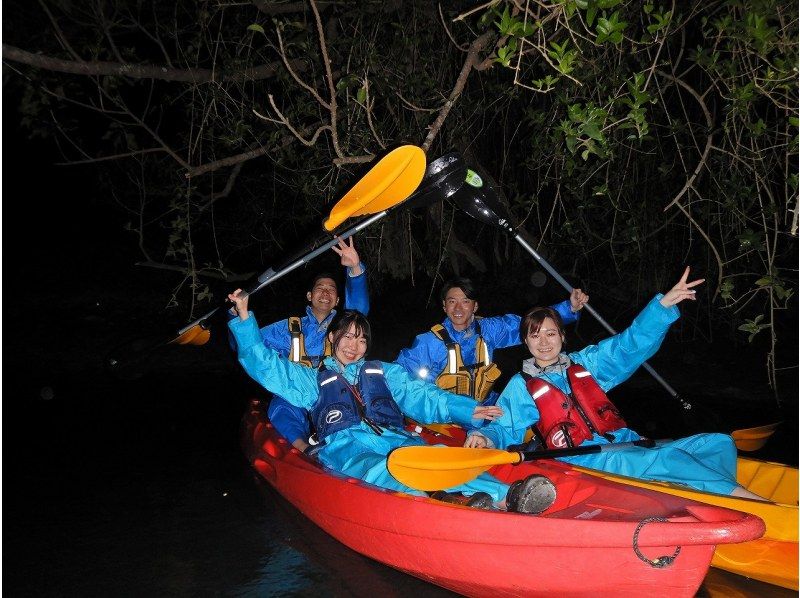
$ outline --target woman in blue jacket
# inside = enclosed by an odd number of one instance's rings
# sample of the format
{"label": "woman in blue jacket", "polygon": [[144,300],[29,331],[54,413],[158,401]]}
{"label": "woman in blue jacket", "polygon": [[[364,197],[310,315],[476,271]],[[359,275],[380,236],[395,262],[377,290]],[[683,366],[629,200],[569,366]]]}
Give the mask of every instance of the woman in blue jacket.
{"label": "woman in blue jacket", "polygon": [[[300,330],[303,340],[303,347],[313,366],[325,354],[325,338],[329,324],[335,315],[340,298],[336,281],[331,274],[323,272],[315,276],[306,294],[307,301],[306,314],[300,320]],[[341,265],[345,267],[344,309],[356,309],[367,316],[370,308],[366,270],[350,236],[349,243],[340,238],[332,250],[341,257]],[[307,451],[312,432],[307,411],[293,405],[278,395],[273,395],[268,408],[268,416],[278,432],[300,450]],[[260,334],[265,345],[275,350],[283,357],[290,357],[293,341],[289,326],[289,319],[283,319],[260,328]],[[230,317],[235,319],[236,313],[231,309]],[[235,342],[231,342],[232,348],[236,350]]]}
{"label": "woman in blue jacket", "polygon": [[[473,418],[492,420],[502,412],[497,407],[477,405],[473,399],[446,392],[431,384],[412,378],[397,364],[363,360],[371,338],[369,324],[361,312],[346,310],[337,315],[328,327],[328,337],[333,348],[333,355],[324,359],[320,369],[308,368],[284,358],[263,343],[255,319],[247,309],[247,298],[241,298],[239,290],[229,296],[240,316],[228,324],[237,342],[239,361],[250,376],[270,391],[279,395],[295,406],[309,410],[322,446],[316,456],[326,467],[382,487],[417,495],[426,495],[402,484],[389,473],[386,461],[389,452],[398,447],[424,444],[423,440],[403,430],[403,415],[408,415],[423,422],[448,421],[469,424]],[[445,490],[462,493],[470,498],[467,504],[487,508],[494,506],[525,513],[539,513],[555,501],[555,487],[544,476],[532,476],[508,486],[486,473],[469,483]]]}
{"label": "woman in blue jacket", "polygon": [[[695,300],[695,288],[703,279],[688,282],[688,266],[679,282],[664,295],[658,294],[623,332],[576,352],[568,353],[562,351],[565,339],[563,327],[557,314],[548,308],[534,308],[521,320],[520,333],[533,357],[523,362],[523,370],[511,379],[497,402],[504,415],[480,429],[470,432],[464,446],[475,448],[504,448],[522,442],[529,429],[548,448],[640,440],[639,434],[629,428],[604,393],[629,378],[660,346],[670,325],[679,317],[677,304],[686,299]],[[578,465],[632,477],[681,483],[705,491],[757,499],[762,499],[737,484],[736,477],[736,448],[730,436],[722,434],[700,434],[667,443],[652,449],[640,447],[562,458]]]}

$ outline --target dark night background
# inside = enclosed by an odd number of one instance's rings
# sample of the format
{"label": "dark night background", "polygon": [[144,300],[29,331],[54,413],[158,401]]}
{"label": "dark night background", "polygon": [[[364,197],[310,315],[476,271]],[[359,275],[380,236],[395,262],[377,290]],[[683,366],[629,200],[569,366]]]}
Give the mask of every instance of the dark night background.
{"label": "dark night background", "polygon": [[[260,392],[239,370],[227,349],[224,328],[216,325],[208,346],[160,349],[143,360],[134,360],[120,378],[104,368],[104,359],[118,346],[149,335],[167,334],[181,325],[165,316],[154,288],[160,275],[136,268],[130,241],[95,195],[91,168],[56,168],[47,145],[28,143],[15,128],[6,103],[4,118],[4,187],[3,432],[3,584],[9,596],[88,596],[309,595],[324,592],[338,596],[450,594],[353,554],[309,524],[273,492],[254,480],[238,449],[238,422],[247,398]],[[776,413],[763,380],[763,364],[745,353],[727,354],[718,347],[679,343],[671,337],[652,363],[665,378],[697,404],[700,418],[728,412],[716,425],[729,428],[784,419],[786,423],[758,456],[797,464],[796,413]],[[441,318],[438,307],[424,304],[431,288],[418,280],[416,289],[402,283],[372,299],[377,336],[387,340],[375,353],[389,359],[418,329]],[[616,394],[634,423],[662,434],[679,433],[681,422],[670,398],[645,375],[638,374]],[[263,323],[303,308],[297,280],[264,291],[254,306]],[[543,290],[525,286],[483,302],[483,314],[521,308],[529,300],[555,301],[562,295],[549,285]],[[744,596],[784,596],[780,589],[737,578],[733,583]],[[735,579],[713,570],[704,592]],[[505,372],[512,372],[520,351],[501,351]],[[573,334],[585,340],[599,333],[588,319]],[[603,297],[593,297],[601,314]]]}

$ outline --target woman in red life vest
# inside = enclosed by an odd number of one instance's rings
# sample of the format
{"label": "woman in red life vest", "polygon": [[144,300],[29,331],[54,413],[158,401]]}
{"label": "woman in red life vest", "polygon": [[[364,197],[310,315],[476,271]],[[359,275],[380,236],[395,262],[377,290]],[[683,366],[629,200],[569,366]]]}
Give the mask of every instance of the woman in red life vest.
{"label": "woman in red life vest", "polygon": [[[465,443],[466,447],[503,449],[523,441],[529,429],[548,449],[636,440],[642,438],[627,426],[621,415],[604,393],[631,377],[636,369],[658,350],[670,326],[679,317],[678,302],[695,299],[694,287],[702,283],[703,279],[688,282],[689,270],[688,266],[678,283],[664,295],[656,295],[625,331],[576,352],[567,353],[562,351],[565,340],[564,330],[558,314],[548,308],[533,308],[521,321],[520,332],[533,357],[524,361],[522,370],[509,381],[497,404],[503,411],[503,416],[470,434]],[[736,448],[730,436],[722,434],[699,434],[650,449],[642,447],[562,458],[578,465],[638,478],[678,482],[700,490],[751,498],[761,498],[738,485],[736,479]]]}

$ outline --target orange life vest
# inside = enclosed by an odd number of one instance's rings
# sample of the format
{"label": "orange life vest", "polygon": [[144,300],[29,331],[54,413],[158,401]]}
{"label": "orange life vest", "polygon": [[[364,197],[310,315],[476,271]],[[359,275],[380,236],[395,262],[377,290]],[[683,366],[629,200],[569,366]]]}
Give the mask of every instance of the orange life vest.
{"label": "orange life vest", "polygon": [[619,411],[606,395],[588,371],[577,363],[567,367],[567,379],[572,392],[569,396],[542,378],[523,373],[526,380],[526,386],[540,413],[540,419],[535,425],[535,430],[548,448],[554,449],[578,446],[584,441],[592,438],[594,433],[608,437],[611,432],[627,426]]}
{"label": "orange life vest", "polygon": [[290,334],[290,349],[288,357],[290,361],[304,365],[308,367],[317,367],[323,358],[332,355],[332,348],[327,335],[325,336],[323,354],[319,356],[307,356],[304,343],[304,336],[302,331],[301,320],[299,317],[290,317],[288,320],[288,326]]}
{"label": "orange life vest", "polygon": [[482,337],[479,324],[480,318],[476,318],[475,325],[476,337],[475,354],[476,364],[465,365],[462,358],[460,345],[452,340],[446,328],[440,324],[433,326],[430,331],[445,344],[447,352],[447,361],[444,369],[435,381],[436,385],[445,390],[457,394],[471,397],[479,402],[484,401],[491,391],[493,384],[500,377],[501,372],[497,364],[490,360],[488,347]]}

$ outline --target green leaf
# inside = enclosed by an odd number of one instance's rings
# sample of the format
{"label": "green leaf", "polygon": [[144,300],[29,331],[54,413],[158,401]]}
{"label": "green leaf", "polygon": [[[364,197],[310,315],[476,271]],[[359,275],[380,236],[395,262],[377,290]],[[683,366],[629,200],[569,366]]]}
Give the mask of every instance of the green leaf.
{"label": "green leaf", "polygon": [[743,324],[738,327],[738,330],[750,333],[749,335],[748,342],[752,342],[755,336],[761,331],[772,326],[768,324],[759,324],[764,317],[763,314],[759,314],[753,320],[748,320]]}
{"label": "green leaf", "polygon": [[773,280],[771,276],[767,276],[757,280],[754,284],[757,286],[761,287],[765,287],[769,286],[773,284]]}
{"label": "green leaf", "polygon": [[367,94],[366,87],[360,87],[357,93],[357,101],[362,104],[366,101]]}
{"label": "green leaf", "polygon": [[734,289],[734,285],[732,280],[725,278],[720,286],[720,294],[722,298],[728,300],[732,299],[732,293]]}
{"label": "green leaf", "polygon": [[774,284],[772,288],[778,300],[782,300],[787,299],[793,295],[793,289],[785,289],[782,285],[778,284]]}
{"label": "green leaf", "polygon": [[581,130],[590,137],[600,142],[604,142],[604,137],[598,126],[594,123],[590,122],[586,122]]}
{"label": "green leaf", "polygon": [[591,4],[587,10],[586,17],[587,23],[589,27],[593,26],[597,11],[597,8],[595,4]]}
{"label": "green leaf", "polygon": [[263,34],[261,35],[266,35],[264,29],[261,25],[254,23],[247,26],[247,30],[257,32]]}

